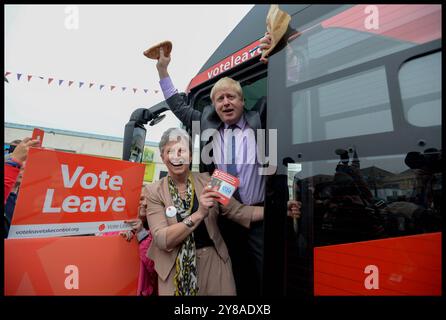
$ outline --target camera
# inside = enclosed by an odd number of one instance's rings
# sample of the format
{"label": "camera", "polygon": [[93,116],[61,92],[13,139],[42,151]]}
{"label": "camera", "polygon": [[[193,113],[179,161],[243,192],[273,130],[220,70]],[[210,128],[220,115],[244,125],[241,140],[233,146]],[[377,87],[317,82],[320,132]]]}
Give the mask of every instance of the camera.
{"label": "camera", "polygon": [[417,152],[409,152],[406,156],[405,160],[405,164],[411,169],[420,169],[431,172],[436,173],[441,171],[441,163],[442,159],[441,150],[434,148],[427,148],[423,153]]}

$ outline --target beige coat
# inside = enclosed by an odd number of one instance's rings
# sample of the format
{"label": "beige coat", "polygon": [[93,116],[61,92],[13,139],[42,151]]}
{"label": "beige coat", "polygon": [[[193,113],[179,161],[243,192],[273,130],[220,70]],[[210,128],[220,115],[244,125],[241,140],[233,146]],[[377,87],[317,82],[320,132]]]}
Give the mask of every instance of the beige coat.
{"label": "beige coat", "polygon": [[[153,237],[152,243],[148,251],[147,256],[155,262],[155,269],[158,275],[159,291],[159,295],[173,295],[174,289],[173,278],[175,274],[175,262],[180,246],[170,250],[166,250],[166,232],[168,226],[178,223],[175,216],[170,218],[166,216],[166,207],[174,206],[168,189],[168,179],[166,177],[150,185],[148,185],[143,189],[143,193],[147,208],[146,214],[148,223]],[[233,279],[228,251],[217,225],[218,214],[220,213],[248,228],[249,228],[254,211],[260,211],[264,208],[247,206],[241,204],[232,198],[226,207],[220,206],[215,206],[209,210],[209,215],[204,219],[209,235],[215,246],[216,255],[211,259],[219,259],[221,263],[225,264],[224,269],[229,271],[230,273],[226,279]],[[192,172],[193,180],[197,197],[198,199],[204,187],[209,182],[210,178],[209,173],[200,173]],[[197,270],[200,272],[200,265]]]}

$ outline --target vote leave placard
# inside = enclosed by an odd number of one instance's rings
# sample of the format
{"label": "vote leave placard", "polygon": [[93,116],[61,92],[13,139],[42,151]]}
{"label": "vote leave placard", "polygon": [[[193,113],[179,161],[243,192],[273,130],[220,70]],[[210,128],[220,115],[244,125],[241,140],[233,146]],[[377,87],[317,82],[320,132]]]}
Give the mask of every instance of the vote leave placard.
{"label": "vote leave placard", "polygon": [[27,239],[4,239],[4,290],[6,296],[41,295],[49,296],[56,295],[125,295],[136,296],[137,290],[138,278],[140,263],[138,244],[135,238],[128,242],[120,236],[78,236],[74,237],[62,237]]}
{"label": "vote leave placard", "polygon": [[131,228],[122,221],[136,217],[142,185],[144,172],[144,164],[130,162],[35,148],[31,148],[28,157],[8,238],[25,238],[48,237],[89,234],[103,232],[126,230]]}

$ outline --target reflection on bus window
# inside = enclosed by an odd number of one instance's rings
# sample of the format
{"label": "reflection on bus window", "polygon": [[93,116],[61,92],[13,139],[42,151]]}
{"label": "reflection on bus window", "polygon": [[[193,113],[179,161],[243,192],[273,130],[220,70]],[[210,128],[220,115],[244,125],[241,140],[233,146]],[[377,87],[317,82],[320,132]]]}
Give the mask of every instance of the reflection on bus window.
{"label": "reflection on bus window", "polygon": [[[327,15],[300,28],[301,35],[289,42],[289,49],[286,53],[287,57],[287,86],[290,86],[381,57],[424,43],[441,38],[441,5],[356,5],[352,7],[346,5],[342,10]],[[296,58],[300,63],[297,69]]]}
{"label": "reflection on bus window", "polygon": [[422,152],[410,152],[405,155],[360,158],[358,149],[353,150],[335,149],[333,155],[339,157],[331,160],[314,162],[312,166],[302,165],[302,171],[297,174],[301,184],[306,186],[305,190],[312,193],[314,221],[314,238],[316,246],[338,244],[439,231],[441,230],[441,211],[440,207],[442,178],[441,171],[441,150],[430,148]]}
{"label": "reflection on bus window", "polygon": [[441,125],[441,52],[414,59],[409,61],[402,66],[399,73],[399,78],[405,118],[411,124],[422,127],[430,126]]}
{"label": "reflection on bus window", "polygon": [[296,144],[377,133],[392,131],[393,127],[385,69],[383,67],[346,77],[293,93],[292,97],[293,143]]}

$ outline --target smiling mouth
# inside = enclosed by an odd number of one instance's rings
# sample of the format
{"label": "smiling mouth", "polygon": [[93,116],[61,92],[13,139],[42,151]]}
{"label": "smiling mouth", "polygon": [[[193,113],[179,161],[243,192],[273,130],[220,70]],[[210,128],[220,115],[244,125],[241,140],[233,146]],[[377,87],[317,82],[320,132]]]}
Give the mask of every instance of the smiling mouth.
{"label": "smiling mouth", "polygon": [[169,162],[172,166],[177,167],[181,167],[185,162],[185,160],[183,159],[179,159],[179,160],[174,162],[170,161]]}
{"label": "smiling mouth", "polygon": [[230,113],[234,111],[234,109],[227,109],[222,111],[224,112],[222,113]]}

